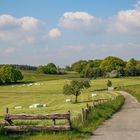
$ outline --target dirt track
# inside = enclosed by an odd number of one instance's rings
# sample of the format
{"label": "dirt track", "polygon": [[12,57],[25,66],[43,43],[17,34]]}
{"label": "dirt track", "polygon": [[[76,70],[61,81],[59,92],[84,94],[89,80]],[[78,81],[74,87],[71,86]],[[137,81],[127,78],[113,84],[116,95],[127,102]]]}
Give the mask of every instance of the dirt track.
{"label": "dirt track", "polygon": [[124,104],[120,112],[116,113],[112,118],[108,120],[95,131],[93,133],[95,134],[89,139],[92,140],[140,140],[140,103],[138,103],[136,99],[129,94],[125,92],[120,92],[126,99]]}

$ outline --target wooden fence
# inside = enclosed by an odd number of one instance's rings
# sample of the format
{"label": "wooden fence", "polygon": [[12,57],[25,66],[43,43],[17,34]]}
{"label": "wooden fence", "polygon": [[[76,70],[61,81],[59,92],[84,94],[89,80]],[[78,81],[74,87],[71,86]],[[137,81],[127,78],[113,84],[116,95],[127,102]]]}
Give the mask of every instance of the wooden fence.
{"label": "wooden fence", "polygon": [[90,115],[94,108],[96,106],[103,103],[111,101],[116,99],[116,97],[114,98],[106,99],[102,99],[94,100],[92,105],[87,104],[86,108],[82,108],[82,110],[80,114],[79,112],[78,118],[82,118],[81,119],[83,122],[87,120],[88,120],[89,115]]}
{"label": "wooden fence", "polygon": [[[5,124],[4,128],[5,128],[7,132],[20,132],[37,131],[67,131],[71,129],[71,124],[70,111],[66,112],[67,113],[63,113],[59,114],[61,113],[49,114],[15,114],[17,115],[9,114],[9,112],[7,108],[6,113],[4,117],[5,121],[4,126]],[[51,120],[53,121],[53,125],[51,126],[32,125],[22,125],[18,126],[14,124],[13,120]],[[65,125],[57,125],[56,120],[67,120],[68,123]]]}

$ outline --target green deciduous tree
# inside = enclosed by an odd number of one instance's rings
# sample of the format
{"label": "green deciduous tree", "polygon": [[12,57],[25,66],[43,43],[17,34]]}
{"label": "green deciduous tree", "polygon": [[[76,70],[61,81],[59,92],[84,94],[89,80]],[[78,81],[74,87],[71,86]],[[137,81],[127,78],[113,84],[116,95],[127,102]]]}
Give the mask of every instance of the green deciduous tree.
{"label": "green deciduous tree", "polygon": [[127,62],[126,67],[128,69],[129,69],[136,66],[137,65],[137,61],[133,58],[132,58]]}
{"label": "green deciduous tree", "polygon": [[138,69],[137,71],[136,67],[132,66],[134,67],[131,67],[127,69],[129,77],[130,76],[138,76]]}
{"label": "green deciduous tree", "polygon": [[73,63],[71,67],[72,69],[73,70],[79,73],[80,73],[87,64],[87,61],[83,60],[79,60],[81,61],[75,62],[74,65]]}
{"label": "green deciduous tree", "polygon": [[140,74],[140,64],[139,62],[136,66],[136,68],[139,76]]}
{"label": "green deciduous tree", "polygon": [[72,83],[64,85],[63,89],[63,93],[66,95],[74,95],[75,97],[75,102],[77,103],[78,96],[81,94],[81,90],[85,88],[89,88],[90,86],[89,81],[78,81],[74,80],[72,81],[70,82]]}
{"label": "green deciduous tree", "polygon": [[57,68],[55,64],[54,63],[50,63],[44,66],[39,66],[37,69],[37,70],[39,73],[50,74],[57,74]]}
{"label": "green deciduous tree", "polygon": [[17,82],[18,80],[22,80],[23,78],[22,73],[20,71],[13,68],[9,65],[3,65],[0,70],[0,79],[1,83],[4,83],[2,84],[7,83]]}
{"label": "green deciduous tree", "polygon": [[125,62],[121,59],[116,57],[110,56],[106,58],[102,61],[102,62],[100,66],[100,68],[110,72],[113,70],[117,70],[125,66]]}
{"label": "green deciduous tree", "polygon": [[94,67],[96,68],[94,68],[88,67],[84,69],[81,73],[81,77],[88,78],[90,79],[95,78],[96,80],[97,77],[101,77],[103,75],[103,71],[99,68]]}

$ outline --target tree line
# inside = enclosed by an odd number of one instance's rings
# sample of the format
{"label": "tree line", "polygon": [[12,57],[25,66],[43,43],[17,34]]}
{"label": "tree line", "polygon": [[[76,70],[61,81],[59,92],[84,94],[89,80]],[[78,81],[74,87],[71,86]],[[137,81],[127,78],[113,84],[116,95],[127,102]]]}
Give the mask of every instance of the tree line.
{"label": "tree line", "polygon": [[81,60],[72,64],[71,66],[66,66],[66,70],[72,70],[77,72],[80,73],[80,76],[86,78],[91,78],[89,79],[100,77],[108,77],[115,78],[119,77],[136,76],[140,76],[140,61],[136,60],[133,58],[132,57],[129,61],[125,61],[117,57],[111,56],[109,56],[102,60],[91,60],[85,61],[87,60]]}
{"label": "tree line", "polygon": [[[18,70],[29,70],[36,71],[37,69],[37,67],[36,66],[24,65],[14,64],[10,64],[11,67]],[[0,68],[4,65],[6,64],[2,64],[1,63]]]}

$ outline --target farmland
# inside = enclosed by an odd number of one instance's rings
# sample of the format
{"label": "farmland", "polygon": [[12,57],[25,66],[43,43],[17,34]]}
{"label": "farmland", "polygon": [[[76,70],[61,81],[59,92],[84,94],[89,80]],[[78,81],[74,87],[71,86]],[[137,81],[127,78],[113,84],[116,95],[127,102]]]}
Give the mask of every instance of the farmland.
{"label": "farmland", "polygon": [[[108,79],[101,79],[91,80],[90,85],[91,83],[91,87],[88,89],[83,90],[81,95],[78,98],[78,102],[77,104],[71,103],[66,103],[66,99],[72,99],[72,101],[74,101],[74,97],[72,96],[68,96],[63,94],[63,86],[67,83],[69,83],[71,79],[79,78],[78,74],[76,73],[70,73],[66,75],[58,75],[60,76],[54,75],[50,76],[41,74],[39,74],[32,72],[24,72],[23,71],[24,75],[23,83],[13,85],[1,86],[0,89],[0,107],[1,105],[0,111],[1,121],[3,117],[2,117],[5,112],[6,107],[8,107],[9,108],[11,113],[15,114],[22,113],[35,114],[39,113],[42,114],[49,113],[53,113],[58,112],[56,113],[66,112],[69,110],[71,111],[72,117],[76,117],[79,112],[81,112],[81,108],[85,107],[87,103],[92,104],[93,100],[99,99],[106,98],[106,99],[118,96],[119,95],[115,91],[110,93],[106,91],[98,91],[98,90],[107,88],[106,84]],[[140,78],[138,77],[132,77],[134,78],[128,77],[130,78],[124,78],[110,79],[112,82],[114,87],[121,87],[139,85],[140,83]],[[35,103],[48,104],[48,107],[44,108],[39,108],[33,109],[29,108],[30,105]],[[52,139],[52,135],[48,133],[48,134],[47,134],[43,136],[41,134],[37,135],[34,138],[32,135],[31,139],[39,140],[41,139],[45,139],[47,135],[48,135],[47,139]],[[92,97],[91,95],[94,91],[97,95],[96,97]],[[59,134],[57,138],[61,140],[63,135]],[[20,109],[15,109],[16,106],[22,106],[22,108]],[[27,137],[25,135],[24,140],[29,138]],[[64,139],[66,139],[67,138],[64,133]],[[71,133],[67,134],[71,137]],[[72,137],[73,138],[76,136]]]}

